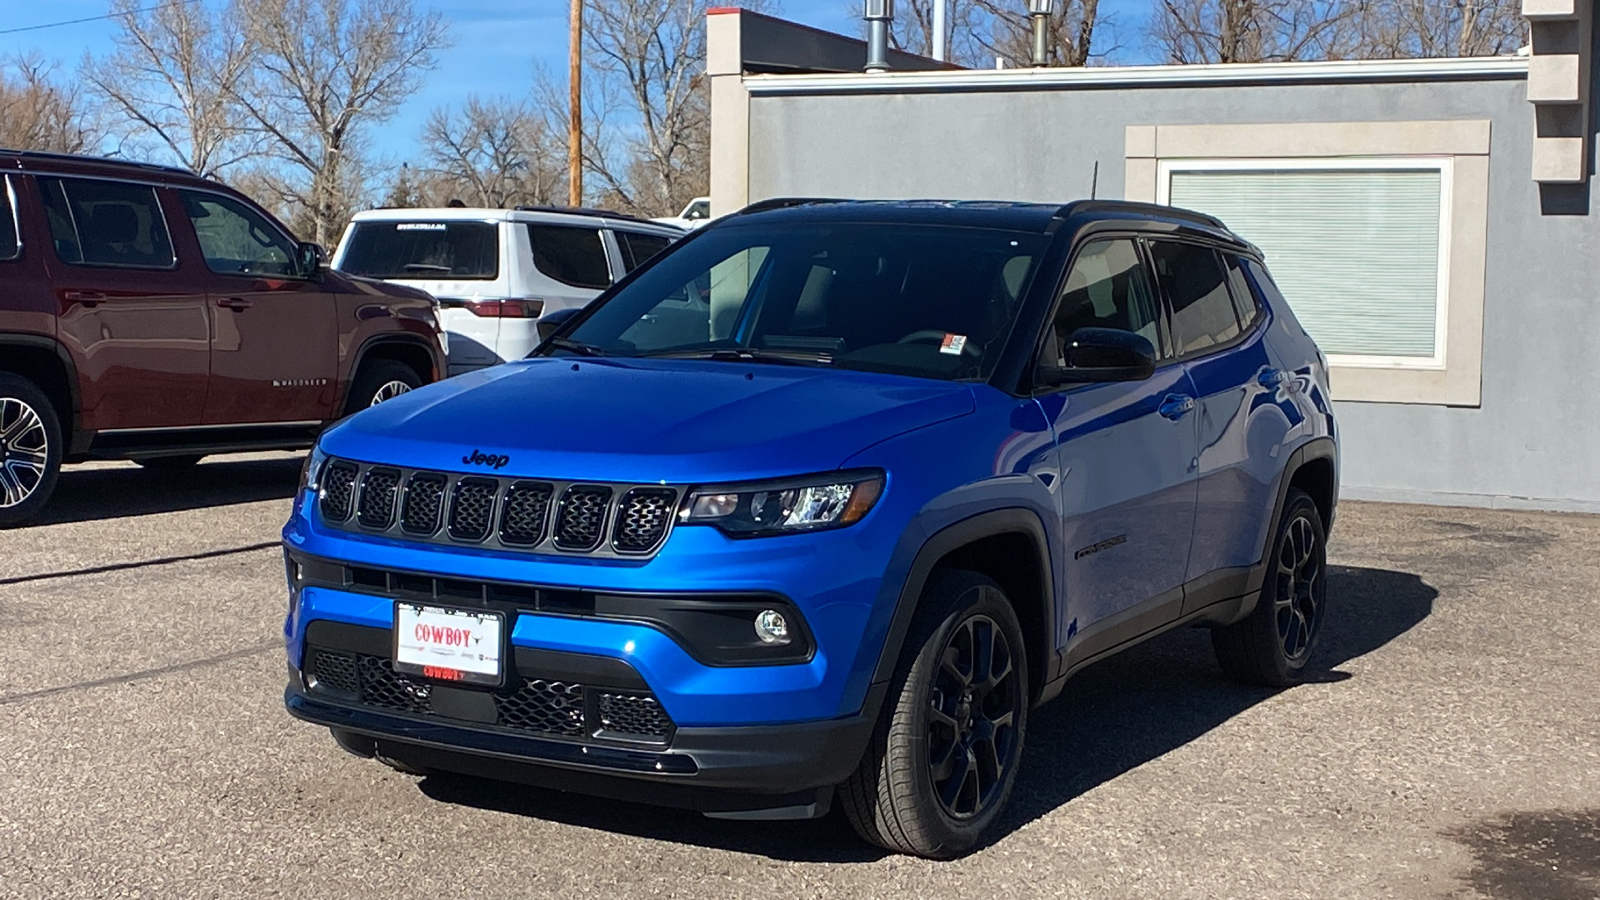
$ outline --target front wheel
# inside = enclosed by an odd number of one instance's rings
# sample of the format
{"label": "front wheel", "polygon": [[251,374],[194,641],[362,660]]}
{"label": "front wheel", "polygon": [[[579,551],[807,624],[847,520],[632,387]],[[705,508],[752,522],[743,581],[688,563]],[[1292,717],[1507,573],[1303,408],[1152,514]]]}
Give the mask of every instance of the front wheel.
{"label": "front wheel", "polygon": [[0,528],[16,527],[32,519],[43,509],[56,484],[61,463],[62,441],[60,426],[49,398],[36,386],[22,377],[0,372]]}
{"label": "front wheel", "polygon": [[377,360],[363,366],[352,384],[344,414],[348,416],[367,408],[378,405],[421,386],[423,380],[408,366],[395,360]]}
{"label": "front wheel", "polygon": [[1300,682],[1319,638],[1326,608],[1326,553],[1324,525],[1314,501],[1302,490],[1290,489],[1276,532],[1267,575],[1254,611],[1240,622],[1212,629],[1213,644],[1220,665],[1231,676],[1246,683],[1275,687],[1288,687]]}
{"label": "front wheel", "polygon": [[958,857],[977,847],[1002,812],[1013,786],[1020,761],[1030,697],[1024,638],[1011,603],[996,582],[976,573],[950,570],[936,573],[924,594],[887,699],[887,707],[860,766],[840,790],[846,816],[863,839],[893,851],[937,859]]}

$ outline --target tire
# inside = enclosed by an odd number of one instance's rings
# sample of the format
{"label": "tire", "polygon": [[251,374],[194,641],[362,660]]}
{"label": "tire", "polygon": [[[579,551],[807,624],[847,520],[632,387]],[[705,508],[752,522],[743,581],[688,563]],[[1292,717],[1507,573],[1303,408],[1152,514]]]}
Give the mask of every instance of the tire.
{"label": "tire", "polygon": [[1319,638],[1326,609],[1326,539],[1321,517],[1310,496],[1292,487],[1274,535],[1268,573],[1255,609],[1248,617],[1234,624],[1212,629],[1213,644],[1219,663],[1228,675],[1247,684],[1285,688],[1302,682]]}
{"label": "tire", "polygon": [[[1030,698],[1025,646],[1016,614],[999,585],[973,571],[943,570],[931,577],[904,646],[879,724],[860,765],[838,794],[848,820],[863,839],[892,851],[934,859],[958,858],[981,844],[1006,805],[1020,764]],[[989,677],[978,676],[987,667]]]}
{"label": "tire", "polygon": [[200,462],[203,456],[198,454],[191,455],[155,457],[136,460],[137,464],[149,471],[162,474],[173,474],[187,471]]}
{"label": "tire", "polygon": [[63,442],[60,424],[53,405],[43,391],[26,379],[7,373],[0,373],[0,528],[10,528],[25,524],[41,512],[56,486],[62,458]]}
{"label": "tire", "polygon": [[408,366],[395,360],[374,360],[362,366],[352,384],[344,414],[348,416],[421,386],[423,380]]}

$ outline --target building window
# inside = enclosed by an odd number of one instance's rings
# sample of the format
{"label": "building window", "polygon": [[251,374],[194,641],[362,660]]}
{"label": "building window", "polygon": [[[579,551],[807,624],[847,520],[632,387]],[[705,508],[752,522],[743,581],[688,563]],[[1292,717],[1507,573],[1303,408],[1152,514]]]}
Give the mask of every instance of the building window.
{"label": "building window", "polygon": [[1401,157],[1397,158],[1162,160],[1157,183],[1159,201],[1212,214],[1263,250],[1273,275],[1300,321],[1336,366],[1441,369],[1446,365],[1452,166],[1451,157]]}

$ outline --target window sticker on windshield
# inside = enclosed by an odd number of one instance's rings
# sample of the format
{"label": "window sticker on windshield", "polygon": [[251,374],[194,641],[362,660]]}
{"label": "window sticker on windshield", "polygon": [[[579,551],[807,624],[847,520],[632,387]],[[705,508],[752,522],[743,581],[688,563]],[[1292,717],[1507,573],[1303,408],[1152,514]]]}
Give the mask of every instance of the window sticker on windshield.
{"label": "window sticker on windshield", "polygon": [[448,230],[446,224],[442,223],[400,223],[395,226],[397,231],[444,231]]}
{"label": "window sticker on windshield", "polygon": [[939,352],[943,354],[956,355],[961,354],[966,343],[967,339],[967,335],[962,335],[946,333],[943,338],[941,343]]}

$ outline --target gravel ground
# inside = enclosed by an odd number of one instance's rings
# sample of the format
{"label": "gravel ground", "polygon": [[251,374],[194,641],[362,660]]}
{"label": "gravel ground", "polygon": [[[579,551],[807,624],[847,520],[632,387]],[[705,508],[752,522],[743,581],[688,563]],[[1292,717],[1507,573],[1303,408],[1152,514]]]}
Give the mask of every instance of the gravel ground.
{"label": "gravel ground", "polygon": [[281,709],[282,564],[275,542],[301,462],[297,456],[266,455],[209,462],[187,476],[163,478],[123,464],[70,469],[48,523],[0,535],[0,897],[764,897],[1382,898],[1591,900],[1600,887],[1600,517],[1345,503],[1332,539],[1331,614],[1312,683],[1281,693],[1235,687],[1219,674],[1203,631],[1177,631],[1085,672],[1034,718],[1013,811],[994,845],[960,862],[932,863],[883,855],[856,842],[841,819],[781,824],[715,822],[679,812],[456,778],[413,779],[339,752],[324,732],[291,719]]}

